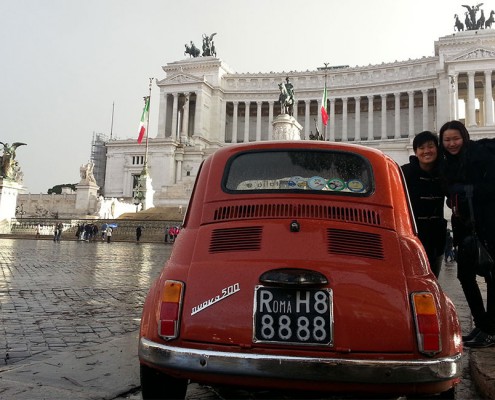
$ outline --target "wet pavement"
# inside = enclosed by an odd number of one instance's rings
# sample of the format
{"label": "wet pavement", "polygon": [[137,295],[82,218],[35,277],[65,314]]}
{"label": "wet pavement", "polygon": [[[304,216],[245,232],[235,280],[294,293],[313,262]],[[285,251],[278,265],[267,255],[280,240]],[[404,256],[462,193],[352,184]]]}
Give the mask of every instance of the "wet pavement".
{"label": "wet pavement", "polygon": [[[137,336],[143,302],[152,281],[158,274],[170,253],[171,246],[164,244],[117,242],[112,243],[67,241],[0,239],[0,398],[39,398],[46,391],[46,398],[76,398],[75,393],[80,392],[82,398],[112,398],[139,385],[137,353]],[[91,395],[92,390],[84,381],[96,380],[94,387],[95,396]],[[65,393],[50,392],[52,387],[70,391],[70,397]],[[106,392],[98,389],[98,385],[110,390]]]}
{"label": "wet pavement", "polygon": [[[118,398],[139,399],[139,370],[137,358],[137,337],[142,306],[150,284],[160,271],[171,250],[171,245],[155,243],[112,242],[114,243],[66,241],[55,243],[49,240],[0,239],[0,399],[113,399]],[[495,398],[495,348],[480,350],[465,350],[463,380],[456,393],[456,399],[483,398],[475,389],[473,382],[481,385],[485,398]],[[443,267],[439,281],[456,305],[464,331],[468,332],[471,326],[469,312],[455,275],[455,263]],[[256,397],[248,393],[242,395],[238,392],[231,394],[220,393],[212,388],[191,384],[186,398],[204,400],[228,398],[267,398],[266,394]],[[474,372],[474,380],[469,373],[470,365]]]}

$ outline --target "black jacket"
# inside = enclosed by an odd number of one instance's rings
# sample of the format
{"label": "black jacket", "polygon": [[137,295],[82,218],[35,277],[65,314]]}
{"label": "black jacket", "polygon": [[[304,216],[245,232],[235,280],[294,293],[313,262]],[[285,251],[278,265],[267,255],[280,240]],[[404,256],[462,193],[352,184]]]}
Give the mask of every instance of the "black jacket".
{"label": "black jacket", "polygon": [[425,171],[420,168],[419,161],[416,156],[410,156],[410,162],[401,167],[404,174],[411,202],[418,231],[418,236],[424,247],[431,263],[436,258],[444,253],[446,236],[446,231],[447,223],[444,217],[444,203],[445,197],[444,192],[439,175],[439,171],[437,167],[430,171]]}
{"label": "black jacket", "polygon": [[472,200],[477,233],[489,246],[491,250],[495,250],[495,154],[487,146],[475,141],[469,141],[468,145],[457,155],[445,154],[442,159],[441,170],[445,180],[445,187],[449,197],[447,203],[453,210],[452,223],[455,243],[460,243],[465,236],[471,234],[471,221],[468,204],[464,190],[465,185],[473,185],[473,196]]}

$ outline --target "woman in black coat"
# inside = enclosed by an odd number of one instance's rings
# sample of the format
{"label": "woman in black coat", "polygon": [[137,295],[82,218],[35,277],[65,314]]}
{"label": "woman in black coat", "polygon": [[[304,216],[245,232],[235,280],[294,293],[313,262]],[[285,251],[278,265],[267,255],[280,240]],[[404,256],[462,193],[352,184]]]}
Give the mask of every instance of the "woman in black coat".
{"label": "woman in black coat", "polygon": [[454,245],[458,245],[457,274],[473,318],[475,327],[469,335],[463,336],[464,346],[469,347],[489,347],[495,345],[495,283],[493,278],[485,278],[487,286],[487,303],[486,308],[478,285],[476,272],[472,264],[472,258],[469,254],[469,248],[464,239],[472,234],[472,221],[466,194],[472,191],[472,199],[476,232],[481,241],[485,243],[490,254],[495,258],[495,237],[494,233],[495,223],[495,157],[486,146],[471,140],[466,127],[459,121],[450,121],[443,125],[440,131],[441,172],[445,182],[445,186],[448,196],[447,203],[452,210],[452,225],[454,237]]}
{"label": "woman in black coat", "polygon": [[431,270],[438,278],[440,271],[445,249],[447,222],[444,217],[444,204],[445,196],[440,183],[438,164],[438,137],[430,131],[424,131],[415,136],[413,143],[414,156],[410,156],[410,162],[401,166],[406,182],[418,232],[418,236],[427,254]]}

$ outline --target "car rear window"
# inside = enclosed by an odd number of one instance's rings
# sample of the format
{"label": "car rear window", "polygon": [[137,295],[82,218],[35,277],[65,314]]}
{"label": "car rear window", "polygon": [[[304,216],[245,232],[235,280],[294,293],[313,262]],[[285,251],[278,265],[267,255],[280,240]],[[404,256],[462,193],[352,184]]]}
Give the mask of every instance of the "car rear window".
{"label": "car rear window", "polygon": [[338,151],[298,150],[279,150],[275,151],[256,151],[241,153],[231,158],[227,166],[224,178],[224,189],[229,192],[250,191],[318,191],[335,194],[340,193],[362,195],[370,194],[373,188],[373,182],[371,166],[368,160],[359,155],[354,153]]}

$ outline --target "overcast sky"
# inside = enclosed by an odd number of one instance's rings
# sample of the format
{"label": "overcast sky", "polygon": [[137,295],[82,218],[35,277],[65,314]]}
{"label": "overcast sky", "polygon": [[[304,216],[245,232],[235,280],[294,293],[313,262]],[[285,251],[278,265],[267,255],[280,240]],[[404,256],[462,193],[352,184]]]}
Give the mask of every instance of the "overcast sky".
{"label": "overcast sky", "polygon": [[[433,0],[196,0],[0,0],[0,46],[2,58],[0,65],[0,141],[28,143],[17,150],[17,158],[24,173],[24,183],[30,193],[44,193],[54,185],[80,182],[79,167],[90,160],[91,143],[94,132],[109,134],[112,126],[112,107],[114,103],[113,136],[121,139],[136,138],[143,105],[143,96],[147,95],[149,78],[163,79],[165,75],[161,67],[170,62],[184,59],[184,44],[192,40],[199,47],[202,43],[202,34],[218,33],[214,38],[218,57],[236,72],[273,72],[314,70],[324,64],[359,66],[434,56],[434,40],[454,33],[454,14],[464,15],[463,1]],[[158,88],[153,86],[150,114],[150,137],[156,137],[158,113]],[[487,16],[495,4],[493,0],[481,6]]]}

